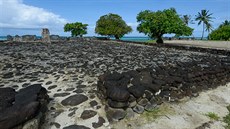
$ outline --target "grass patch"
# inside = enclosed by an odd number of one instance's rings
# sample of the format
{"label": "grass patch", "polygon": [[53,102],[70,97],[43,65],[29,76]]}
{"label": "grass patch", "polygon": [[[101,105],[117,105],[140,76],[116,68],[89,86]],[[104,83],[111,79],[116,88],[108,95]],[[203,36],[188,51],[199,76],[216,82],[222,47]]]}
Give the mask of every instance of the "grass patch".
{"label": "grass patch", "polygon": [[156,40],[149,40],[146,42],[151,43],[156,43]]}
{"label": "grass patch", "polygon": [[171,105],[165,104],[163,104],[157,108],[155,108],[149,111],[145,111],[141,116],[148,122],[150,122],[155,120],[160,117],[168,117],[166,118],[171,119],[166,115],[173,115],[175,113],[170,106]]}
{"label": "grass patch", "polygon": [[227,107],[227,108],[229,112],[223,119],[223,121],[227,124],[225,128],[228,129],[230,129],[230,105],[228,106]]}
{"label": "grass patch", "polygon": [[154,120],[159,117],[159,116],[161,112],[162,111],[158,108],[156,108],[150,111],[146,111],[141,115],[145,118],[146,118],[147,121],[151,121]]}
{"label": "grass patch", "polygon": [[217,120],[216,121],[220,119],[220,118],[217,114],[212,112],[209,112],[205,114],[206,116],[213,120]]}

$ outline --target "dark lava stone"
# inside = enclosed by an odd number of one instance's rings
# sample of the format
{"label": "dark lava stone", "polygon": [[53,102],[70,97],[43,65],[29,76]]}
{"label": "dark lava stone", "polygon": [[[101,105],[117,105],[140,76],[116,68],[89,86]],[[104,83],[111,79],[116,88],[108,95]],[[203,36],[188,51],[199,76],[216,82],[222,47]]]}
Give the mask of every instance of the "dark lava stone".
{"label": "dark lava stone", "polygon": [[47,89],[49,90],[53,89],[57,87],[57,85],[51,85],[53,86],[49,86]]}
{"label": "dark lava stone", "polygon": [[30,83],[25,83],[21,86],[24,87],[26,87],[30,85]]}
{"label": "dark lava stone", "polygon": [[34,82],[38,80],[39,79],[34,78],[36,79],[31,79],[30,82]]}
{"label": "dark lava stone", "polygon": [[55,93],[53,97],[64,97],[68,95],[70,95],[70,93]]}
{"label": "dark lava stone", "polygon": [[88,97],[91,99],[94,99],[96,96],[92,94]]}
{"label": "dark lava stone", "polygon": [[97,105],[98,105],[97,101],[94,100],[89,103],[91,107],[93,107]]}
{"label": "dark lava stone", "polygon": [[55,122],[51,122],[50,125],[54,125],[56,128],[60,128],[61,125],[60,124]]}
{"label": "dark lava stone", "polygon": [[20,86],[16,85],[14,85],[10,87],[14,88],[18,88]]}
{"label": "dark lava stone", "polygon": [[111,100],[120,101],[127,101],[130,95],[130,94],[127,89],[125,89],[121,87],[115,86],[116,87],[112,86],[111,86],[109,87],[108,87],[107,91],[106,91],[109,98],[113,99]]}
{"label": "dark lava stone", "polygon": [[64,129],[91,129],[87,127],[82,125],[71,125],[63,128]]}
{"label": "dark lava stone", "polygon": [[84,110],[80,117],[81,118],[82,118],[83,120],[88,119],[93,117],[98,113],[92,110]]}
{"label": "dark lava stone", "polygon": [[72,91],[76,88],[68,88],[64,91]]}
{"label": "dark lava stone", "polygon": [[73,111],[67,115],[70,117],[73,116],[75,114],[75,110]]}
{"label": "dark lava stone", "polygon": [[114,108],[124,108],[129,106],[129,103],[127,102],[120,102],[114,101],[110,99],[108,99],[108,102],[109,106],[113,107]]}
{"label": "dark lava stone", "polygon": [[103,124],[104,122],[105,124],[105,119],[103,117],[99,117],[98,120],[97,124],[96,122],[92,123],[92,125],[94,128],[98,128],[102,126]]}
{"label": "dark lava stone", "polygon": [[143,96],[145,89],[144,87],[140,86],[132,86],[128,88],[128,90],[134,97],[139,98]]}
{"label": "dark lava stone", "polygon": [[123,119],[126,115],[126,112],[122,109],[114,109],[110,108],[110,110],[109,108],[107,112],[106,110],[106,115],[107,117],[109,122],[116,121]]}
{"label": "dark lava stone", "polygon": [[72,92],[78,93],[82,93],[85,92],[81,89],[78,89]]}
{"label": "dark lava stone", "polygon": [[5,74],[4,74],[2,78],[6,78],[5,79],[14,77],[13,72],[9,72]]}
{"label": "dark lava stone", "polygon": [[80,94],[78,94],[70,96],[62,101],[61,104],[65,106],[75,106],[80,104],[88,100],[88,97],[84,95]]}
{"label": "dark lava stone", "polygon": [[48,85],[52,84],[52,81],[49,81],[45,84]]}
{"label": "dark lava stone", "polygon": [[85,85],[81,85],[77,86],[77,88],[85,88],[87,86]]}

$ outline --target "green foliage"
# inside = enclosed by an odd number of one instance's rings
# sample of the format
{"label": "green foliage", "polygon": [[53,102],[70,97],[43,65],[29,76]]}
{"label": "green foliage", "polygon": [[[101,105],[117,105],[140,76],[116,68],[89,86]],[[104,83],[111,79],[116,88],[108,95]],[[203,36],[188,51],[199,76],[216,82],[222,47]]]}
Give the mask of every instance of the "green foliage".
{"label": "green foliage", "polygon": [[224,26],[226,26],[230,25],[230,21],[226,20],[218,27],[220,28]]}
{"label": "green foliage", "polygon": [[214,40],[227,40],[225,41],[230,40],[230,25],[224,25],[226,26],[221,26],[217,29],[213,31],[209,34],[209,39]]}
{"label": "green foliage", "polygon": [[75,22],[77,23],[67,23],[64,27],[64,32],[71,32],[71,34],[74,38],[74,36],[78,36],[82,37],[83,35],[87,34],[87,28],[88,24],[84,24],[80,22]]}
{"label": "green foliage", "polygon": [[169,34],[173,33],[179,35],[184,35],[188,36],[192,34],[193,29],[187,26],[181,19],[174,8],[169,8],[171,9],[165,9],[167,10],[152,12],[154,11],[147,10],[140,12],[137,16],[137,22],[139,22],[137,29],[140,33],[143,33],[151,38],[157,38],[157,43],[163,43],[163,39],[162,38],[163,34]]}
{"label": "green foliage", "polygon": [[116,14],[113,14],[112,13],[105,15],[100,17],[100,18],[97,22],[96,24],[95,33],[102,35],[115,37],[116,39],[120,39],[122,37],[126,34],[132,32],[132,28],[126,24],[124,20],[123,21],[122,17]]}
{"label": "green foliage", "polygon": [[228,125],[226,125],[226,129],[230,129],[230,105],[228,106],[227,107],[228,111],[229,111],[228,115],[227,115],[223,118],[224,122]]}
{"label": "green foliage", "polygon": [[213,22],[210,20],[214,18],[210,16],[214,14],[210,13],[208,12],[210,11],[205,10],[201,10],[201,12],[198,12],[198,16],[197,14],[195,20],[198,21],[198,25],[200,25],[202,23],[203,24],[203,28],[201,40],[203,39],[204,31],[205,30],[209,32],[212,30],[212,26],[210,22]]}
{"label": "green foliage", "polygon": [[215,120],[216,120],[216,121],[220,119],[220,118],[217,114],[212,112],[209,112],[204,115],[208,116],[210,119]]}

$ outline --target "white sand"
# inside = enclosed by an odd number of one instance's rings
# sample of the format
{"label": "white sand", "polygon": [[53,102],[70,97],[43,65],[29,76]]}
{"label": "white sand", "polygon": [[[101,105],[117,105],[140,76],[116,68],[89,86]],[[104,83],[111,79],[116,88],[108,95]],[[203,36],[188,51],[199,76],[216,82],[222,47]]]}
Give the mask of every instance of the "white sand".
{"label": "white sand", "polygon": [[167,44],[175,44],[180,45],[195,46],[207,48],[211,48],[220,49],[230,50],[230,41],[208,41],[192,40],[169,40],[171,41],[167,40],[163,41]]}
{"label": "white sand", "polygon": [[[229,84],[225,86],[221,86],[215,89],[203,92],[197,97],[195,98],[184,100],[182,102],[178,103],[164,103],[161,107],[162,109],[166,111],[161,111],[160,114],[161,114],[158,118],[150,120],[144,115],[137,116],[134,118],[130,120],[124,120],[120,122],[113,125],[115,129],[118,129],[122,127],[124,128],[135,129],[170,129],[194,129],[198,127],[207,122],[211,121],[210,128],[211,129],[224,129],[224,127],[225,123],[222,122],[222,118],[228,114],[228,111],[226,107],[230,104],[230,82]],[[219,121],[212,120],[204,114],[210,113],[208,112],[212,112],[216,114],[220,117]]]}

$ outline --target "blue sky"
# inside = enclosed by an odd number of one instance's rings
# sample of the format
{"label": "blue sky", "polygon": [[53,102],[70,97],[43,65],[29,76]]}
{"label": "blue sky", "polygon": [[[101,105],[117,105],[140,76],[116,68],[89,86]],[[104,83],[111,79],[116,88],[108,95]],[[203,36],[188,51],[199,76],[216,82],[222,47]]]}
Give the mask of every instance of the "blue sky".
{"label": "blue sky", "polygon": [[[50,29],[51,34],[57,34],[66,36],[70,36],[70,33],[63,32],[63,27],[65,23],[70,22],[81,22],[89,24],[88,29],[88,36],[95,36],[94,29],[96,22],[100,16],[110,13],[115,13],[120,15],[125,20],[128,25],[132,26],[134,31],[126,36],[145,36],[136,31],[136,26],[138,25],[136,21],[136,17],[139,12],[143,10],[150,10],[154,11],[166,9],[172,7],[176,8],[177,12],[182,15],[189,14],[194,18],[197,13],[202,9],[206,9],[210,11],[216,19],[213,19],[213,25],[215,29],[225,20],[230,20],[230,0],[0,0],[0,35],[16,35],[31,34],[40,35],[41,31],[41,28],[46,27]],[[195,24],[190,24],[189,26],[195,29],[194,32],[194,36],[201,36],[202,27],[197,25],[196,21]]]}

